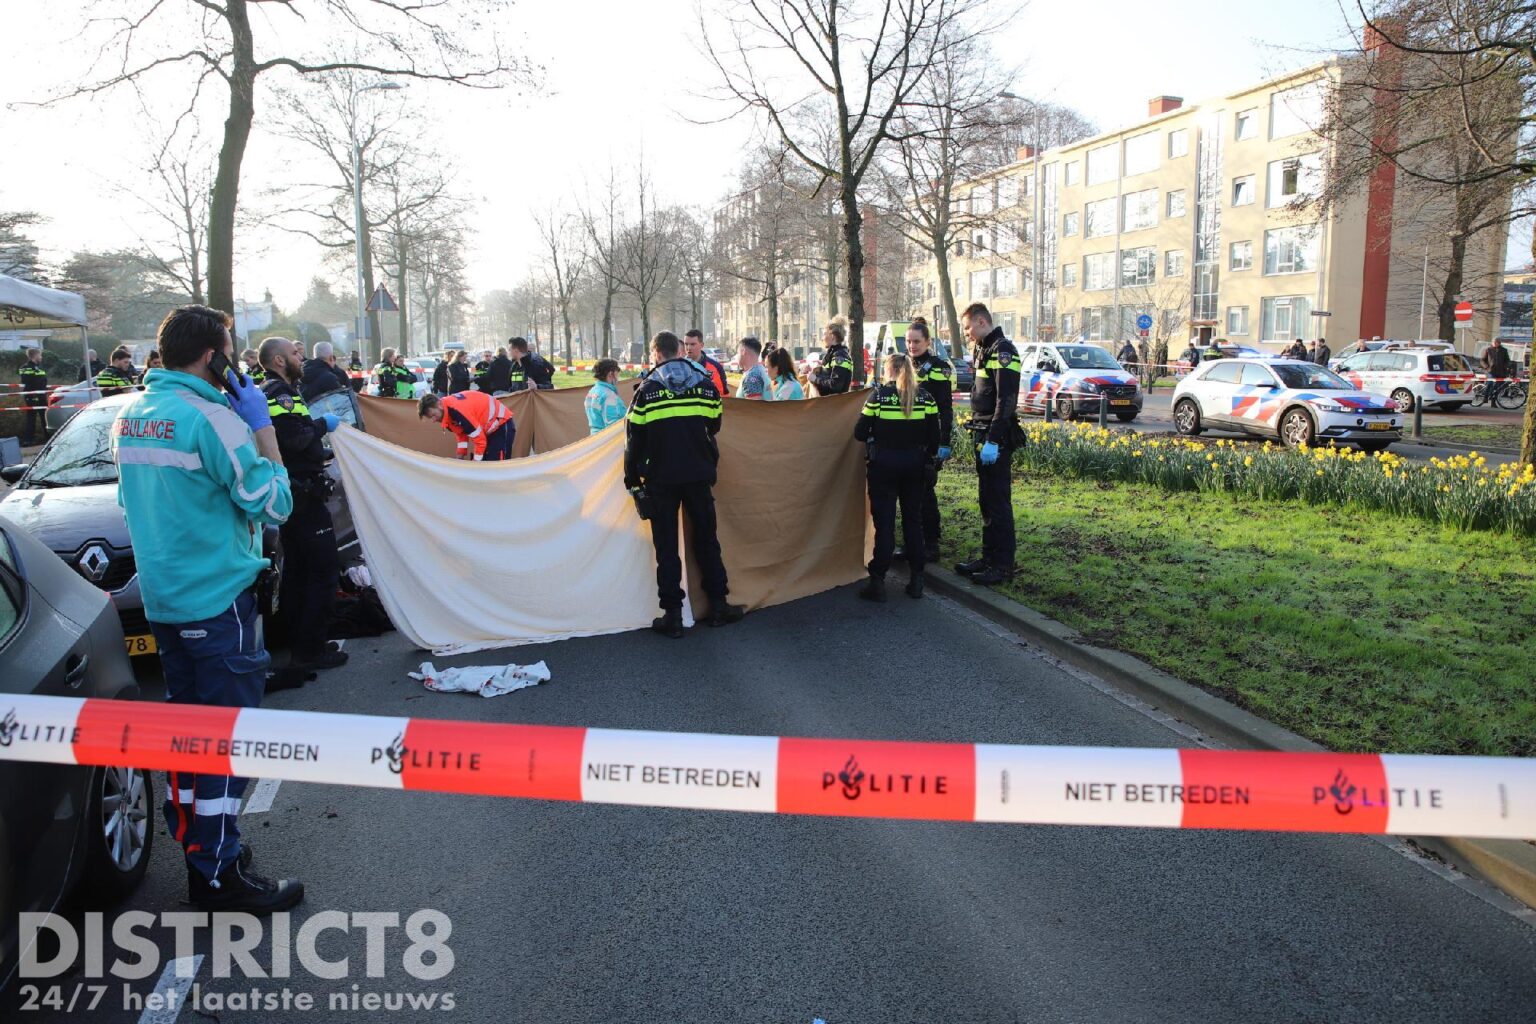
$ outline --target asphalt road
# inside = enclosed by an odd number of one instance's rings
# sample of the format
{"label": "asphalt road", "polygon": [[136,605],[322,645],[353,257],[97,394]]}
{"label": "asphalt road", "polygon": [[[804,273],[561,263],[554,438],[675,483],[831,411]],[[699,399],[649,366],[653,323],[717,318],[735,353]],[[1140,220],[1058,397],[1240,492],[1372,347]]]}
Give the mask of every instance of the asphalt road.
{"label": "asphalt road", "polygon": [[[141,1018],[116,980],[94,1011],[2,1013],[4,1020],[141,1021],[451,1020],[481,1022],[888,1022],[1531,1021],[1536,1003],[1536,928],[1376,840],[1348,837],[842,820],[546,803],[282,783],[268,810],[243,815],[259,870],[302,875],[310,892],[296,919],[327,912],[442,910],[452,921],[453,970],[439,981],[416,981],[402,966],[406,940],[390,931],[381,979],[365,977],[363,933],[325,932],[319,948],[328,959],[350,954],[349,973],[329,982],[295,968],[288,980],[211,979],[211,956],[197,967],[203,1010]],[[352,663],[301,690],[274,696],[272,707],[448,718],[777,735],[1140,746],[1188,745],[1190,740],[941,599],[867,606],[849,588],[760,613],[727,630],[696,629],[681,643],[638,632],[447,661],[548,660],[552,683],[493,699],[425,692],[404,675],[423,658],[396,635],[348,643]],[[130,905],[143,911],[185,910],[183,867],[162,832],[149,879]],[[394,993],[453,994],[453,1013],[323,1012],[327,997]],[[319,1011],[208,1009],[210,995],[283,992],[314,995]],[[170,931],[151,932],[168,960]],[[141,995],[156,986],[152,976],[128,986]],[[67,1001],[79,975],[58,981]],[[272,963],[265,939],[256,962]]]}

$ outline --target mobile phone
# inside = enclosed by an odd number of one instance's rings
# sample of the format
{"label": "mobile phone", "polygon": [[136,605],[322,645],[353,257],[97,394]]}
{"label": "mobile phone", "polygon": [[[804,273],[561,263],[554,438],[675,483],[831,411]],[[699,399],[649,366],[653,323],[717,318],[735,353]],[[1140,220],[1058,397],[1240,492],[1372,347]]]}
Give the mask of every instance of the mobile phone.
{"label": "mobile phone", "polygon": [[215,351],[209,366],[220,386],[225,390],[230,391],[232,387],[229,380],[229,374],[233,373],[241,386],[245,386],[249,383],[233,366],[226,355],[221,351]]}

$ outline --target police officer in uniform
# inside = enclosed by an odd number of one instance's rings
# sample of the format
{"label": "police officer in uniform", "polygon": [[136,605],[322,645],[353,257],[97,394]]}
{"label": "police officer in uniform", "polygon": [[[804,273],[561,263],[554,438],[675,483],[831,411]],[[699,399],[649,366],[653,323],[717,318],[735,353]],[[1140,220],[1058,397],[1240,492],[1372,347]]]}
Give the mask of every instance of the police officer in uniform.
{"label": "police officer in uniform", "polygon": [[512,378],[513,390],[533,389],[542,390],[553,390],[554,366],[541,356],[531,352],[528,340],[521,337],[514,337],[508,342],[509,352],[512,362]]}
{"label": "police officer in uniform", "polygon": [[486,390],[483,384],[491,364],[492,353],[488,350],[484,350],[480,358],[474,365],[472,371],[472,378],[474,386],[480,390]]}
{"label": "police officer in uniform", "polygon": [[913,361],[905,354],[896,352],[885,358],[885,381],[869,395],[855,429],[855,438],[867,444],[867,484],[875,535],[873,555],[868,567],[869,577],[858,596],[877,602],[886,601],[885,576],[891,564],[895,542],[895,524],[898,502],[901,509],[911,575],[905,592],[912,598],[921,598],[924,587],[924,550],[921,509],[930,464],[941,447],[938,406],[927,391],[919,387]]}
{"label": "police officer in uniform", "polygon": [[47,429],[45,410],[47,402],[48,374],[41,364],[42,349],[30,348],[26,350],[26,360],[18,370],[22,389],[22,405],[26,407],[21,444],[32,445],[39,439],[36,428],[39,424],[42,428],[42,438],[46,439]]}
{"label": "police officer in uniform", "polygon": [[134,390],[137,386],[137,376],[132,363],[132,356],[128,349],[120,347],[112,352],[110,365],[97,374],[94,380],[95,385],[102,390],[103,397],[108,397]]}
{"label": "police officer in uniform", "polygon": [[822,396],[845,393],[850,390],[853,378],[853,364],[850,351],[846,344],[847,323],[841,316],[831,321],[824,330],[823,340],[824,350],[820,364],[811,381],[818,395]]}
{"label": "police officer in uniform", "polygon": [[314,420],[299,390],[304,368],[294,341],[274,336],[263,341],[259,359],[268,376],[263,388],[283,463],[287,467],[293,499],[293,511],[280,529],[285,557],[278,607],[291,650],[291,666],[283,678],[291,681],[295,674],[339,667],[347,662],[347,655],[327,644],[326,631],[339,576],[339,557],[332,518],[326,503],[334,485],[324,471],[327,455],[321,438],[340,423],[333,414]]}
{"label": "police officer in uniform", "polygon": [[638,388],[628,416],[625,457],[625,485],[635,497],[642,515],[649,520],[656,554],[659,603],[663,614],[652,622],[653,630],[674,639],[683,637],[681,566],[678,548],[680,507],[687,513],[693,532],[693,561],[699,566],[710,605],[707,624],[720,627],[741,620],[746,609],[727,603],[728,581],[716,533],[716,518],[712,491],[719,457],[715,437],[720,427],[721,396],[707,375],[682,355],[682,343],[674,333],[662,331],[652,341],[653,370]]}
{"label": "police officer in uniform", "polygon": [[922,505],[922,532],[926,549],[926,561],[933,562],[938,558],[941,529],[940,515],[936,492],[938,470],[951,454],[953,419],[953,392],[955,377],[954,365],[934,352],[928,326],[924,318],[918,317],[911,322],[906,335],[907,351],[914,365],[918,384],[933,400],[938,411],[939,445],[936,456],[925,475]]}
{"label": "police officer in uniform", "polygon": [[258,351],[249,348],[242,351],[241,360],[247,375],[259,387],[266,382],[266,374],[259,361]]}
{"label": "police officer in uniform", "polygon": [[984,585],[994,585],[1007,579],[1014,569],[1016,543],[1011,495],[1011,456],[1021,437],[1016,418],[1021,362],[1014,344],[1004,336],[1003,328],[993,326],[989,309],[981,302],[972,303],[963,314],[964,329],[972,343],[976,377],[971,400],[972,415],[968,424],[976,449],[979,506],[983,522],[981,558],[956,564],[954,570]]}

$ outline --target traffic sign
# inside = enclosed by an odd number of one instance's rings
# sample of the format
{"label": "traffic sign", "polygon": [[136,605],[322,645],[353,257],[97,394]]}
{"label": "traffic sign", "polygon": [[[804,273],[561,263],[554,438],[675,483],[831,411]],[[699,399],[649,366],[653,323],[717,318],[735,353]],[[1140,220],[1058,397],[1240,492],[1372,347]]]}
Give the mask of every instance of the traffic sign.
{"label": "traffic sign", "polygon": [[1144,328],[1139,330],[1140,337],[1144,339],[1148,337],[1150,333],[1149,329]]}
{"label": "traffic sign", "polygon": [[1137,317],[1135,323],[1137,328],[1144,332],[1149,331],[1153,324],[1153,319],[1150,315],[1143,313]]}
{"label": "traffic sign", "polygon": [[1472,303],[1465,301],[1457,303],[1454,308],[1454,312],[1455,320],[1459,322],[1469,322],[1473,319],[1474,313],[1474,309]]}
{"label": "traffic sign", "polygon": [[398,306],[390,295],[385,287],[381,285],[375,290],[366,307],[368,311],[398,312]]}

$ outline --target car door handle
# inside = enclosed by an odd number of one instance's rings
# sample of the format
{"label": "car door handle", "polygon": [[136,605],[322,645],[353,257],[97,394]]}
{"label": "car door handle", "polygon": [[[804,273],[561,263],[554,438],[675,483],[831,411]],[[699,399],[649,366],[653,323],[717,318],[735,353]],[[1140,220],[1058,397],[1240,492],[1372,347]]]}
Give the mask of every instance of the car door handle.
{"label": "car door handle", "polygon": [[88,655],[82,654],[71,655],[66,665],[65,683],[72,687],[78,687],[85,677],[88,668],[89,660]]}

